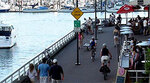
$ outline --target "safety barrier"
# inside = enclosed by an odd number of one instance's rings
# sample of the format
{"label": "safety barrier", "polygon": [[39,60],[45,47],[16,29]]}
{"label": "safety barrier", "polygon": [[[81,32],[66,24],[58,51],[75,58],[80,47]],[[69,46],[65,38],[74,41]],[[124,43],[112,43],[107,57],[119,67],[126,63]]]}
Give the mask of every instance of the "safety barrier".
{"label": "safety barrier", "polygon": [[134,82],[145,83],[150,83],[150,75],[149,74],[145,74],[145,70],[128,70],[128,74],[131,82],[134,83]]}
{"label": "safety barrier", "polygon": [[31,63],[35,64],[39,64],[40,61],[45,57],[51,57],[57,53],[59,51],[65,46],[72,40],[75,38],[75,33],[76,32],[72,31],[66,35],[62,38],[49,47],[39,54],[25,64],[17,70],[10,75],[0,82],[1,83],[11,83],[15,80],[20,80],[21,76],[23,76],[27,73],[26,72],[29,68],[29,64]]}

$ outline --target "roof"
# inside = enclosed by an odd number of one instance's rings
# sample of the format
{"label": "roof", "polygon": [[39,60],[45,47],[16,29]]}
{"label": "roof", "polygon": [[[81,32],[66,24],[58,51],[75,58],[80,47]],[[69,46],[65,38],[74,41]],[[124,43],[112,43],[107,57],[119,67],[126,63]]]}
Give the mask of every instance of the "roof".
{"label": "roof", "polygon": [[12,26],[9,24],[0,23],[0,27],[3,26],[8,27]]}

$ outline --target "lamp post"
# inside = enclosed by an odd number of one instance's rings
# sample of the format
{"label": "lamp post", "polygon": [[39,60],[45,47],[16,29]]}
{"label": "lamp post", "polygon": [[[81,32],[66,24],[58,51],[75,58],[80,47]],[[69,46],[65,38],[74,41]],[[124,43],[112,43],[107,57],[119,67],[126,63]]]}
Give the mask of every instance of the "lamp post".
{"label": "lamp post", "polygon": [[[79,47],[78,43],[79,45],[78,36],[78,32],[76,32],[77,44],[77,62],[74,64],[79,65],[80,65],[79,60]],[[76,7],[78,7],[78,0],[76,0]]]}
{"label": "lamp post", "polygon": [[150,20],[150,5],[148,5],[148,17]]}
{"label": "lamp post", "polygon": [[97,18],[97,1],[95,0],[95,27],[94,25],[95,31],[95,38],[97,41],[97,31],[96,22],[98,21]]}
{"label": "lamp post", "polygon": [[102,5],[102,0],[101,1],[101,10],[102,12],[103,3]]}
{"label": "lamp post", "polygon": [[105,0],[105,21],[106,19],[106,6],[107,0]]}

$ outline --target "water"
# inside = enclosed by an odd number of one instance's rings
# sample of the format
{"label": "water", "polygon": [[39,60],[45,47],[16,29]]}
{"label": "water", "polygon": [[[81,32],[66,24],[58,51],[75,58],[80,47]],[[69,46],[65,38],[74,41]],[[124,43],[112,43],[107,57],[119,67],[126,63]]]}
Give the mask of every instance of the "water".
{"label": "water", "polygon": [[[75,20],[73,16],[69,13],[55,13],[51,12],[49,13],[0,13],[0,20],[1,20],[5,23],[12,24],[16,30],[17,36],[17,45],[10,49],[0,49],[0,81],[9,75],[14,71],[16,70],[28,61],[34,57],[46,48],[61,38],[73,29],[73,21]],[[84,17],[88,18],[89,17],[94,18],[94,13],[85,13],[80,19],[82,23]],[[139,14],[143,16],[148,14],[146,13],[132,13],[135,15],[133,16],[131,12],[128,16],[130,17],[134,16],[133,17],[137,16],[134,14]],[[104,18],[104,13],[97,13],[98,18]],[[107,13],[107,17],[109,17],[109,13]],[[122,17],[125,17],[125,15],[122,15]]]}

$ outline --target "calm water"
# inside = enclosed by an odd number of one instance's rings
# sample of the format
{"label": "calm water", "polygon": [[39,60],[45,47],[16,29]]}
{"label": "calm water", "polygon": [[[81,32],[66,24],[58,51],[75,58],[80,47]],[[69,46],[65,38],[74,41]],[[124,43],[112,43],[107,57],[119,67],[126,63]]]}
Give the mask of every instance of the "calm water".
{"label": "calm water", "polygon": [[[12,73],[12,72],[16,70],[28,61],[34,57],[46,48],[52,44],[65,35],[72,30],[73,30],[73,25],[74,17],[69,13],[56,13],[50,12],[52,13],[0,13],[0,20],[4,22],[5,23],[12,24],[16,30],[17,36],[17,45],[10,49],[0,49],[0,81]],[[94,18],[94,13],[85,13],[80,19],[82,23],[85,16],[86,18],[90,17]],[[147,13],[131,13],[127,16],[132,17],[134,17],[138,15],[139,14],[142,16],[146,15],[147,17]],[[104,13],[99,13],[97,14],[98,18],[104,18]],[[109,17],[109,14],[107,14],[107,17]],[[122,17],[125,17],[125,15],[122,15]]]}

